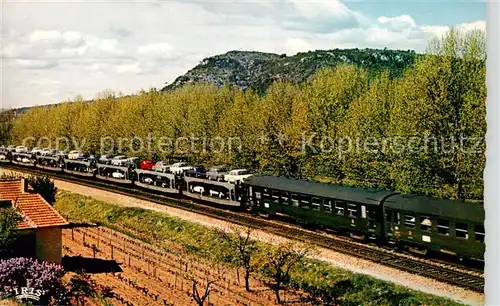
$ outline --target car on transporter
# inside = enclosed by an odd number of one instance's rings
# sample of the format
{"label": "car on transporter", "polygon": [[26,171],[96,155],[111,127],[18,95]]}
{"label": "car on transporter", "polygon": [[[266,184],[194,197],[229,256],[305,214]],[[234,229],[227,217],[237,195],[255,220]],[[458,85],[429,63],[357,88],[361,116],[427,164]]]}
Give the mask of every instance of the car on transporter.
{"label": "car on transporter", "polygon": [[228,170],[227,166],[223,165],[219,166],[215,166],[209,169],[206,173],[208,180],[223,181],[226,174],[228,174]]}
{"label": "car on transporter", "polygon": [[204,167],[200,166],[193,166],[192,169],[185,171],[184,174],[185,176],[199,178],[206,178],[207,171],[206,171]]}
{"label": "car on transporter", "polygon": [[42,152],[43,148],[39,147],[33,147],[35,148],[31,149],[31,153],[37,155],[38,155]]}
{"label": "car on transporter", "polygon": [[121,166],[126,163],[127,160],[128,162],[128,157],[124,155],[120,155],[113,157],[110,162],[111,164],[112,165],[117,166]]}
{"label": "car on transporter", "polygon": [[148,170],[152,170],[156,163],[154,160],[150,159],[144,159],[146,160],[142,160],[139,165],[139,169]]}
{"label": "car on transporter", "polygon": [[240,183],[245,179],[250,177],[254,174],[252,174],[246,169],[234,169],[236,170],[231,170],[228,174],[224,175],[224,180],[230,183]]}
{"label": "car on transporter", "polygon": [[191,170],[194,168],[193,166],[189,165],[185,162],[179,162],[171,165],[170,170],[172,173],[179,175],[186,171]]}

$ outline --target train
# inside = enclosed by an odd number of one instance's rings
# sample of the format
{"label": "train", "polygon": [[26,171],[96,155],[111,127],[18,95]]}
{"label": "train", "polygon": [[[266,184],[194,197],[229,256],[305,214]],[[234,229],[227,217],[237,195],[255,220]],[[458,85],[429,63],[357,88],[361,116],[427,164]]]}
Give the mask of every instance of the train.
{"label": "train", "polygon": [[176,197],[181,197],[220,207],[242,210],[267,218],[282,216],[299,224],[316,227],[337,232],[365,242],[372,241],[397,250],[405,249],[425,257],[429,252],[449,254],[460,261],[484,262],[485,240],[485,212],[483,203],[472,203],[460,200],[439,199],[417,194],[404,194],[387,190],[371,189],[256,174],[246,175],[244,179],[232,183],[221,180],[212,180],[185,172],[177,173],[140,168],[133,164],[125,166],[101,163],[99,159],[85,156],[71,159],[66,155],[60,154],[55,156],[13,151],[0,150],[0,163],[8,163],[105,181],[126,186],[134,186]]}

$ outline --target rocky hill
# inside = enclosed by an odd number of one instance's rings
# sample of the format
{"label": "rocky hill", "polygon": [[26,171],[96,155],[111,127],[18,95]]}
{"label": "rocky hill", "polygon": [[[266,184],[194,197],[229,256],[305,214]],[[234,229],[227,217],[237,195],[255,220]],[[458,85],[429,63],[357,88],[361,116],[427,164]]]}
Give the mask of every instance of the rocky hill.
{"label": "rocky hill", "polygon": [[344,63],[356,65],[367,69],[372,75],[387,69],[393,77],[401,74],[405,68],[413,65],[418,55],[412,50],[407,51],[382,49],[334,49],[332,50],[321,50],[299,53],[293,56],[289,56],[270,53],[237,51],[231,51],[224,54],[206,58],[185,74],[179,77],[171,84],[164,87],[161,91],[167,91],[191,82],[208,82],[220,86],[226,83],[237,86],[242,89],[253,88],[260,92],[265,91],[272,82],[279,79],[300,83],[306,80],[322,67],[332,67]]}

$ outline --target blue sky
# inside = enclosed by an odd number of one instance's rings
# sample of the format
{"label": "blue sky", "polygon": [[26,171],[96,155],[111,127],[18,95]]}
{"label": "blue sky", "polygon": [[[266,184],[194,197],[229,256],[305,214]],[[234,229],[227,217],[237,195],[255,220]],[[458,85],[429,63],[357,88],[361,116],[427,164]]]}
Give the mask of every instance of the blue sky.
{"label": "blue sky", "polygon": [[350,48],[367,48],[412,49],[422,53],[430,39],[442,36],[452,25],[463,31],[486,28],[486,3],[475,1],[376,1],[344,2],[337,0],[319,1],[297,0],[247,1],[147,1],[132,0],[127,2],[61,0],[52,2],[32,0],[28,2],[2,1],[2,92],[0,107],[5,108],[56,103],[82,95],[87,99],[106,89],[129,94],[153,87],[161,88],[165,82],[171,82],[207,57],[233,50],[242,50],[292,54],[317,49]]}

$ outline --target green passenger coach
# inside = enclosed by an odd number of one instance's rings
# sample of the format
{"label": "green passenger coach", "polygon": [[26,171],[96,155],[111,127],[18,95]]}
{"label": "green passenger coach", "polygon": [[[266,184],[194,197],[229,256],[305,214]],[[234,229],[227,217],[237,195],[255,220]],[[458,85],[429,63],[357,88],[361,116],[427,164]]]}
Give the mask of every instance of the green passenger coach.
{"label": "green passenger coach", "polygon": [[248,189],[249,203],[257,213],[269,215],[282,214],[292,217],[300,223],[317,225],[347,233],[356,238],[362,239],[371,238],[380,239],[384,237],[384,224],[380,222],[383,210],[381,204],[385,198],[389,197],[393,192],[378,190],[372,190],[352,187],[298,180],[280,177],[264,176],[253,176],[244,180],[244,182]]}
{"label": "green passenger coach", "polygon": [[384,213],[387,232],[387,240],[395,242],[402,246],[406,246],[415,252],[425,254],[429,250],[456,255],[462,258],[483,260],[485,248],[485,231],[484,226],[485,212],[483,204],[465,202],[460,200],[454,200],[436,199],[418,195],[397,194],[390,197],[384,202]]}

